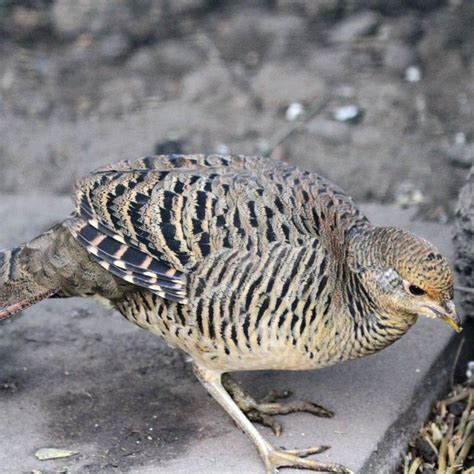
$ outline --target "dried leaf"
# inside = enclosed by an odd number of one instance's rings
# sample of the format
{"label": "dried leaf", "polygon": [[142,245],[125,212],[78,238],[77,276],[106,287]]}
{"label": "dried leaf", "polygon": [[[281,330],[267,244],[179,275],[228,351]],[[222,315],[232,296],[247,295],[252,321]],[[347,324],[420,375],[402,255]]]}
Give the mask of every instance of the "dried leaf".
{"label": "dried leaf", "polygon": [[42,461],[47,460],[57,459],[64,458],[72,456],[79,454],[78,452],[69,450],[52,448],[41,448],[34,453],[37,459]]}

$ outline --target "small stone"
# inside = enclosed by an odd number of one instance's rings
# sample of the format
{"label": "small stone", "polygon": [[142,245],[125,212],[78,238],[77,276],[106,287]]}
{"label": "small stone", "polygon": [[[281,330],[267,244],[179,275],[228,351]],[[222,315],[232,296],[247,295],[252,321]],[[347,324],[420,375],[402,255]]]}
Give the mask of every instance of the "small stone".
{"label": "small stone", "polygon": [[412,83],[420,81],[422,77],[420,68],[416,66],[411,66],[406,69],[405,74],[405,78],[408,82],[412,82]]}
{"label": "small stone", "polygon": [[465,145],[466,143],[467,142],[465,133],[461,132],[459,132],[455,134],[455,136],[454,141],[455,145]]}
{"label": "small stone", "polygon": [[308,72],[293,64],[289,63],[285,64],[269,63],[262,68],[255,79],[254,83],[255,93],[265,107],[286,108],[291,104],[295,102],[303,104],[312,102],[324,96],[326,91],[326,86],[324,81],[317,76]]}
{"label": "small stone", "polygon": [[287,120],[291,122],[296,120],[304,114],[304,107],[301,103],[295,102],[291,104],[290,104],[286,111],[286,112],[285,116]]}
{"label": "small stone", "polygon": [[418,206],[426,201],[426,199],[423,193],[420,189],[416,188],[415,184],[410,181],[404,181],[400,183],[395,191],[395,200],[396,204],[403,208],[409,208],[414,206]]}
{"label": "small stone", "polygon": [[400,42],[390,42],[385,51],[384,56],[384,64],[387,69],[401,76],[405,73],[406,70],[416,62],[416,54],[412,48]]}
{"label": "small stone", "polygon": [[166,140],[155,144],[154,150],[154,154],[156,155],[185,154],[184,147],[184,142],[179,140]]}
{"label": "small stone", "polygon": [[437,462],[437,454],[426,440],[418,436],[417,436],[415,440],[415,447],[417,452],[422,458],[431,463]]}
{"label": "small stone", "polygon": [[330,38],[332,42],[350,42],[355,40],[375,33],[380,21],[379,17],[376,13],[369,11],[364,12],[349,16],[344,20],[338,23],[330,33]]}
{"label": "small stone", "polygon": [[113,79],[104,84],[101,89],[102,100],[99,106],[99,111],[102,113],[116,114],[125,112],[137,106],[146,95],[145,86],[142,80],[136,77],[132,78],[119,78]]}
{"label": "small stone", "polygon": [[474,143],[465,144],[460,141],[457,144],[456,139],[454,144],[447,148],[446,152],[449,159],[452,164],[457,167],[462,168],[469,169],[474,163]]}
{"label": "small stone", "polygon": [[391,23],[386,25],[386,37],[390,40],[400,41],[406,44],[413,44],[420,38],[423,33],[422,23],[419,17],[415,15],[407,14],[393,19]]}
{"label": "small stone", "polygon": [[460,401],[460,402],[453,403],[448,406],[448,409],[450,413],[457,417],[460,417],[464,411],[466,407],[466,402],[464,402]]}
{"label": "small stone", "polygon": [[116,33],[108,36],[104,38],[101,42],[99,46],[99,53],[102,59],[109,61],[115,61],[121,58],[126,55],[130,48],[130,44],[126,36],[120,33]]}
{"label": "small stone", "polygon": [[206,60],[206,55],[202,48],[198,48],[195,44],[190,44],[181,40],[171,39],[160,41],[160,48],[150,48],[150,54],[155,54],[159,68],[165,72],[178,76],[189,73],[195,69],[199,69]]}
{"label": "small stone", "polygon": [[228,145],[221,143],[217,143],[214,148],[215,152],[216,153],[220,155],[229,155],[230,153],[230,149]]}
{"label": "small stone", "polygon": [[358,123],[362,120],[364,113],[363,109],[362,109],[356,105],[350,104],[352,105],[348,105],[340,107],[334,112],[333,116],[336,121],[344,123],[349,123],[354,124]]}
{"label": "small stone", "polygon": [[231,79],[228,70],[221,66],[210,64],[189,74],[183,79],[182,86],[182,98],[189,101],[205,101],[214,98],[221,98],[231,95],[232,87]]}
{"label": "small stone", "polygon": [[52,15],[54,24],[56,31],[62,35],[69,36],[75,36],[82,32],[89,30],[99,30],[98,26],[103,23],[103,19],[106,15],[107,7],[106,3],[102,0],[83,0],[79,1],[73,0],[56,0],[53,5],[52,10]]}

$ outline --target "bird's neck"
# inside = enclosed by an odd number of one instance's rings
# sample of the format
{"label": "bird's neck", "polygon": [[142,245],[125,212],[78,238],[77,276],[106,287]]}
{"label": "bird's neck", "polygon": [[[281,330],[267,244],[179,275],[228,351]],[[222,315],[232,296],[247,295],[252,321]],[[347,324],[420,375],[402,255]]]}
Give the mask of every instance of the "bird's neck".
{"label": "bird's neck", "polygon": [[386,309],[376,303],[376,301],[364,287],[363,283],[359,275],[355,274],[353,278],[355,289],[352,302],[347,302],[348,311],[352,321],[354,340],[357,341],[353,348],[356,357],[364,355],[365,350],[365,346],[369,347],[371,352],[376,352],[392,344],[406,333],[416,321],[416,317],[408,317],[405,315],[395,315],[388,313]]}

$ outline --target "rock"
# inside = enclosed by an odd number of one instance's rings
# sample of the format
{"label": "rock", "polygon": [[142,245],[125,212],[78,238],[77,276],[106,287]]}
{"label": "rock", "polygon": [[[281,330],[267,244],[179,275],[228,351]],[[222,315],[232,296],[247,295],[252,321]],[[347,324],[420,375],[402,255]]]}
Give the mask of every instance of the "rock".
{"label": "rock", "polygon": [[[458,274],[460,285],[474,289],[474,247],[473,243],[474,239],[474,166],[471,170],[466,183],[461,190],[458,201],[456,211],[456,233],[454,238],[456,262],[455,267]],[[470,317],[474,317],[474,293],[469,293],[460,293],[462,307],[465,313]]]}
{"label": "rock", "polygon": [[156,48],[152,47],[142,47],[134,52],[129,58],[126,64],[127,68],[131,71],[135,71],[135,73],[145,73],[150,72],[153,70],[155,63],[155,56],[154,58]]}
{"label": "rock", "polygon": [[145,84],[140,78],[134,77],[130,78],[119,78],[113,79],[105,83],[101,88],[101,93],[102,99],[99,106],[99,112],[106,114],[120,114],[131,110],[139,105],[146,95]]}
{"label": "rock", "polygon": [[461,168],[465,168],[470,169],[474,164],[474,143],[455,143],[447,148],[446,152],[449,159],[454,166]]}
{"label": "rock", "polygon": [[115,2],[107,0],[55,0],[52,9],[53,24],[58,35],[69,38],[73,38],[85,32],[94,35],[110,35],[116,33],[124,33],[137,41],[143,41],[153,37],[157,37],[176,30],[179,21],[170,21],[169,17],[172,13],[170,5],[179,2],[168,2],[164,0],[157,0],[153,2],[137,2],[130,0],[124,0]]}
{"label": "rock", "polygon": [[285,10],[303,12],[304,16],[312,18],[329,16],[332,17],[336,16],[342,3],[338,0],[277,0],[277,8],[280,10]]}
{"label": "rock", "polygon": [[53,21],[56,31],[61,35],[74,37],[83,32],[88,31],[96,32],[101,31],[105,28],[107,18],[111,13],[110,8],[111,4],[106,0],[56,0],[53,5],[52,10]]}
{"label": "rock", "polygon": [[288,14],[271,14],[261,15],[257,9],[253,15],[247,11],[241,14],[237,14],[221,22],[218,28],[218,35],[214,42],[225,60],[242,62],[249,66],[254,66],[258,64],[262,57],[269,59],[286,55],[291,51],[297,51],[304,43],[306,39],[307,27],[306,21],[302,17]]}
{"label": "rock", "polygon": [[412,180],[405,180],[397,185],[394,192],[395,196],[395,203],[402,208],[408,208],[418,206],[427,201],[423,193]]}
{"label": "rock", "polygon": [[44,32],[49,25],[49,19],[45,10],[23,7],[25,6],[18,6],[13,9],[11,17],[4,24],[2,29],[5,29],[6,33],[10,35],[17,40],[22,41],[31,41]]}
{"label": "rock", "polygon": [[402,76],[408,68],[416,63],[417,59],[415,51],[409,46],[399,41],[390,41],[384,53],[384,65],[387,70],[396,74]]}
{"label": "rock", "polygon": [[196,68],[200,67],[206,61],[206,56],[201,47],[197,49],[194,45],[184,41],[175,39],[171,39],[160,41],[155,49],[155,54],[158,66],[164,72],[177,76],[187,73]]}
{"label": "rock", "polygon": [[343,123],[358,124],[363,118],[364,114],[364,110],[359,107],[359,106],[351,104],[352,105],[346,105],[338,108],[334,111],[333,116],[336,121]]}
{"label": "rock", "polygon": [[167,13],[175,15],[182,15],[195,13],[203,11],[209,8],[209,0],[173,0],[167,4],[168,9]]}
{"label": "rock", "polygon": [[301,16],[280,14],[278,15],[264,16],[258,19],[258,27],[267,42],[267,59],[286,57],[293,53],[298,53],[301,49],[306,44],[308,35],[308,28],[306,19]]}
{"label": "rock", "polygon": [[291,122],[296,120],[300,118],[305,113],[305,109],[303,105],[297,102],[294,102],[290,104],[285,113],[285,119]]}
{"label": "rock", "polygon": [[406,81],[409,82],[413,83],[421,81],[422,77],[422,73],[420,68],[417,66],[410,66],[405,70],[404,75]]}
{"label": "rock", "polygon": [[207,101],[211,99],[226,97],[230,96],[232,91],[232,81],[228,70],[219,65],[210,64],[192,72],[185,77],[182,82],[182,99],[189,101]]}
{"label": "rock", "polygon": [[374,11],[365,11],[348,17],[337,24],[330,33],[330,40],[333,42],[350,42],[355,40],[375,33],[380,21],[379,17]]}
{"label": "rock", "polygon": [[322,118],[317,117],[306,124],[306,129],[312,134],[321,139],[321,140],[329,145],[340,145],[349,143],[351,139],[351,131],[349,125]]}
{"label": "rock", "polygon": [[285,64],[269,63],[260,70],[255,79],[254,84],[255,93],[262,102],[265,107],[286,108],[291,103],[296,102],[307,104],[315,100],[324,96],[326,92],[326,86],[323,80],[298,66],[290,63]]}
{"label": "rock", "polygon": [[109,62],[113,62],[123,57],[127,54],[131,47],[131,45],[126,35],[121,33],[117,33],[110,35],[101,40],[98,49],[99,56],[104,60]]}
{"label": "rock", "polygon": [[157,155],[182,154],[186,153],[185,152],[184,145],[184,140],[174,140],[170,139],[155,144],[154,149],[154,154]]}
{"label": "rock", "polygon": [[403,15],[394,19],[389,24],[384,24],[381,28],[383,31],[383,36],[386,36],[390,40],[400,41],[406,44],[412,45],[420,38],[423,33],[423,29],[421,21],[419,17],[411,14],[409,15]]}
{"label": "rock", "polygon": [[465,42],[471,38],[473,15],[472,10],[465,10],[449,11],[446,9],[441,9],[430,15],[429,23],[430,27],[425,32],[418,45],[418,51],[423,61],[428,64],[440,57],[444,59],[444,55],[451,50],[457,50]]}

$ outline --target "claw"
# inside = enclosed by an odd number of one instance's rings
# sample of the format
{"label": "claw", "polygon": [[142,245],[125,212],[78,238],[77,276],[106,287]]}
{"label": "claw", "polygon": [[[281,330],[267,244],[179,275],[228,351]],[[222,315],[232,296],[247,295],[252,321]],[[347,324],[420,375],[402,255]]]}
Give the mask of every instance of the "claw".
{"label": "claw", "polygon": [[315,446],[315,447],[303,449],[283,450],[287,453],[302,458],[315,454],[319,454],[326,451],[330,449],[330,446]]}
{"label": "claw", "polygon": [[283,428],[281,424],[270,415],[261,412],[257,410],[249,410],[246,414],[250,421],[255,423],[259,423],[266,427],[270,428],[274,434],[278,437],[282,434]]}
{"label": "claw", "polygon": [[265,426],[271,428],[273,432],[276,436],[280,436],[282,432],[282,425],[271,417],[275,415],[284,415],[297,412],[304,412],[312,414],[319,417],[330,418],[335,414],[319,405],[306,401],[288,401],[282,402],[278,400],[286,400],[291,395],[291,391],[284,391],[272,390],[259,400],[258,402],[244,391],[228,374],[224,374],[223,379],[223,384],[236,403],[252,422],[260,423]]}
{"label": "claw", "polygon": [[335,463],[321,463],[315,460],[305,459],[309,455],[324,452],[328,447],[326,446],[319,446],[300,450],[277,450],[273,449],[267,453],[265,457],[266,473],[271,474],[278,472],[278,467],[289,467],[319,471],[343,474],[355,474],[351,470],[342,465]]}

